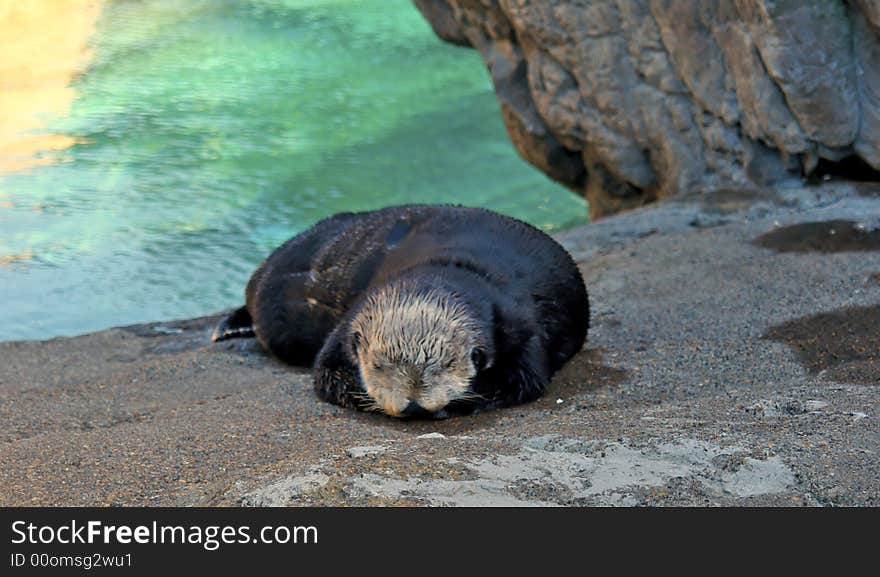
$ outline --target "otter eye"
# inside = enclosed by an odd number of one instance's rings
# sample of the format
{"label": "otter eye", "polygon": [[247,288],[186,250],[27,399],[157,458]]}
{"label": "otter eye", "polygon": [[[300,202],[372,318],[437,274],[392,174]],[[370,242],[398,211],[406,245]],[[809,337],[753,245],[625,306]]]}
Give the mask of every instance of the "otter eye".
{"label": "otter eye", "polygon": [[381,371],[382,370],[382,366],[377,362],[372,364],[373,369],[377,371]]}
{"label": "otter eye", "polygon": [[484,350],[479,347],[474,347],[471,352],[471,360],[476,370],[479,371],[485,368],[486,362],[486,355]]}

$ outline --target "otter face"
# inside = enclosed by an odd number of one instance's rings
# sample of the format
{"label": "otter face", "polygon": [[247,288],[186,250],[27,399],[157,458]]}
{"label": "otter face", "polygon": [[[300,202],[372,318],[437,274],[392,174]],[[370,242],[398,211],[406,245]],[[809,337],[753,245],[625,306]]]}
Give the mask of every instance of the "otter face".
{"label": "otter face", "polygon": [[405,287],[385,287],[369,297],[352,321],[351,345],[356,356],[369,407],[395,417],[439,415],[451,401],[476,398],[470,386],[478,371],[490,366],[487,338],[466,305],[450,294],[422,288],[419,292],[408,292]]}

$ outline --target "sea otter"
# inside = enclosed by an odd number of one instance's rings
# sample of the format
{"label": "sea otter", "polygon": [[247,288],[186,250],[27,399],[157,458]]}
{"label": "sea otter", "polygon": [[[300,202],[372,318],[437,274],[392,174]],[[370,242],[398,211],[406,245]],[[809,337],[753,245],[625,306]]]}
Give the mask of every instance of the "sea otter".
{"label": "sea otter", "polygon": [[288,364],[314,366],[314,385],[319,396],[330,403],[401,417],[438,418],[530,401],[542,395],[553,373],[583,347],[589,323],[588,297],[581,274],[569,254],[549,236],[524,222],[484,209],[455,206],[407,205],[367,212],[335,214],[281,245],[256,269],[246,287],[246,305],[218,324],[213,340],[254,335],[265,348]]}

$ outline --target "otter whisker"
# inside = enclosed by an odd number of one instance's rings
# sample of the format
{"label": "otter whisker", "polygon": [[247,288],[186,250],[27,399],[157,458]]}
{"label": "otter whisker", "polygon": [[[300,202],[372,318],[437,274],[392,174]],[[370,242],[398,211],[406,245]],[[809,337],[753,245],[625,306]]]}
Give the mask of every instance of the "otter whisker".
{"label": "otter whisker", "polygon": [[360,410],[367,412],[380,413],[385,411],[379,405],[377,401],[370,396],[366,391],[353,391],[349,393],[354,400],[355,400]]}
{"label": "otter whisker", "polygon": [[364,404],[360,407],[365,411],[370,412],[382,412],[382,408],[378,405],[374,403],[370,403],[368,404]]}
{"label": "otter whisker", "polygon": [[367,402],[365,403],[373,402],[373,399],[364,393],[359,393],[353,392],[349,393],[352,398],[360,402]]}
{"label": "otter whisker", "polygon": [[456,400],[480,400],[484,401],[489,400],[485,396],[475,392],[466,391],[460,395]]}

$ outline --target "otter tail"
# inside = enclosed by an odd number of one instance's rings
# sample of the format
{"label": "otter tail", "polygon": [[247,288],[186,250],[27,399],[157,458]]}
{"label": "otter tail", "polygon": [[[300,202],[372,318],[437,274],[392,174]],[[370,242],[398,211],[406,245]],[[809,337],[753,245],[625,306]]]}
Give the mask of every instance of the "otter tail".
{"label": "otter tail", "polygon": [[220,322],[213,331],[211,339],[215,342],[235,338],[251,338],[255,336],[252,318],[246,307],[243,306],[237,309],[227,317]]}

